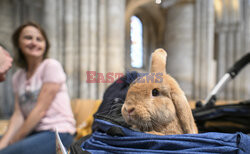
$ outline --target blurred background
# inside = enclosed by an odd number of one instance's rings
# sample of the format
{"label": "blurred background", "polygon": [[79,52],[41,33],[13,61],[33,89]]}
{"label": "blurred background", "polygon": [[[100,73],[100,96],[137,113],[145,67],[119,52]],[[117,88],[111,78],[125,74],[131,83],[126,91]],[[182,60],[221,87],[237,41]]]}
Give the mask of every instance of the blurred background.
{"label": "blurred background", "polygon": [[[155,49],[161,47],[168,51],[167,72],[175,78],[185,92],[189,100],[197,100],[205,98],[217,82],[234,63],[237,60],[245,54],[250,51],[250,0],[0,0],[0,42],[5,45],[13,57],[13,48],[11,42],[11,36],[16,27],[27,21],[34,21],[40,24],[46,31],[51,44],[50,57],[57,59],[62,63],[68,78],[68,86],[71,98],[92,99],[101,99],[105,90],[109,84],[105,83],[87,83],[87,71],[96,71],[96,73],[103,73],[105,78],[107,72],[120,73],[135,70],[139,72],[147,72],[149,68],[149,63],[150,55]],[[233,82],[230,82],[219,96],[219,99],[228,100],[240,100],[249,99],[250,95],[250,67],[246,67]],[[11,78],[16,68],[12,67],[8,74],[7,80],[0,84],[0,118],[9,117],[12,113],[14,102],[13,98]]]}

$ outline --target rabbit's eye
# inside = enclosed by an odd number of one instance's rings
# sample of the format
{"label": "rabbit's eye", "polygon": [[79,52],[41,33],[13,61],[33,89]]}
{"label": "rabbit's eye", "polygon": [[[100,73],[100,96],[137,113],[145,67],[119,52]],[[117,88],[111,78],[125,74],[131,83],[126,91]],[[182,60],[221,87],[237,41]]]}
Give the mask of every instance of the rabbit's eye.
{"label": "rabbit's eye", "polygon": [[152,95],[155,96],[159,96],[159,91],[157,89],[153,89],[152,91]]}

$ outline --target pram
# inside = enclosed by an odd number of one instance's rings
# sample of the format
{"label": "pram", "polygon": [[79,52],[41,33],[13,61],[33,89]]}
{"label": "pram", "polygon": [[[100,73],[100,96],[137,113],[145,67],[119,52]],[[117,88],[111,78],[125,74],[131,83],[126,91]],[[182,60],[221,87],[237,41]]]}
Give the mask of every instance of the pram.
{"label": "pram", "polygon": [[250,133],[250,100],[242,101],[235,104],[215,105],[217,99],[217,95],[224,87],[229,81],[235,78],[238,74],[250,61],[250,53],[248,53],[244,56],[234,64],[220,80],[213,89],[206,99],[203,104],[200,100],[196,104],[196,109],[193,110],[193,114],[200,132],[220,132],[229,133],[242,132],[248,134]]}
{"label": "pram", "polygon": [[[173,153],[177,154],[212,153],[236,153],[241,154],[250,152],[250,137],[240,132],[231,134],[225,133],[219,133],[215,132],[195,134],[171,135],[160,136],[158,135],[147,134],[129,129],[129,126],[126,124],[121,115],[121,107],[124,101],[128,89],[131,82],[137,78],[138,74],[135,72],[130,72],[120,79],[124,82],[118,84],[115,82],[105,91],[102,104],[95,115],[94,114],[95,120],[93,126],[93,132],[91,135],[83,137],[70,147],[71,154],[78,153],[148,153]],[[199,113],[197,109],[197,116]]]}

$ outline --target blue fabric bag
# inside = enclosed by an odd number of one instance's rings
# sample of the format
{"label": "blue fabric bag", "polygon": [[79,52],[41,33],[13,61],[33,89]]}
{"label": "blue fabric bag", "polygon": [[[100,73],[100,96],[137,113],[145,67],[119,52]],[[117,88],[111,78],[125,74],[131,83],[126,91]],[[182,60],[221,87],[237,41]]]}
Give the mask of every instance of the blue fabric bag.
{"label": "blue fabric bag", "polygon": [[[148,134],[131,130],[127,128],[122,127],[100,119],[96,119],[95,122],[100,126],[98,130],[93,133],[86,141],[81,144],[82,151],[87,151],[91,153],[155,153],[190,154],[199,153],[205,153],[209,154],[214,153],[226,153],[249,154],[250,152],[250,137],[244,134],[240,133],[231,134],[223,133],[208,133],[194,134],[172,135],[167,135],[163,136]],[[119,135],[111,134],[114,136],[110,136],[108,132],[113,128],[117,128],[124,133],[123,136]]]}

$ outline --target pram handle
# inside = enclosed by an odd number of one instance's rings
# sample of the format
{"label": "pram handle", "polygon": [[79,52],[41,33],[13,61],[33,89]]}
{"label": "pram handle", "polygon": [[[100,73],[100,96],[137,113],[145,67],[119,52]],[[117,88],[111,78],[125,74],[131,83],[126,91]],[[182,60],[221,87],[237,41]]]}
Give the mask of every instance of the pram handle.
{"label": "pram handle", "polygon": [[229,73],[232,79],[239,73],[242,69],[243,68],[249,63],[250,63],[250,52],[248,53],[235,63],[227,72],[228,73]]}
{"label": "pram handle", "polygon": [[205,102],[203,103],[200,101],[199,100],[196,104],[196,107],[201,107],[205,106],[206,107],[213,106],[215,104],[216,100],[216,95],[223,87],[224,89],[225,84],[227,83],[237,75],[242,69],[243,68],[249,63],[250,63],[250,52],[245,55],[232,66],[227,72],[220,80],[212,90],[211,92],[205,100]]}

